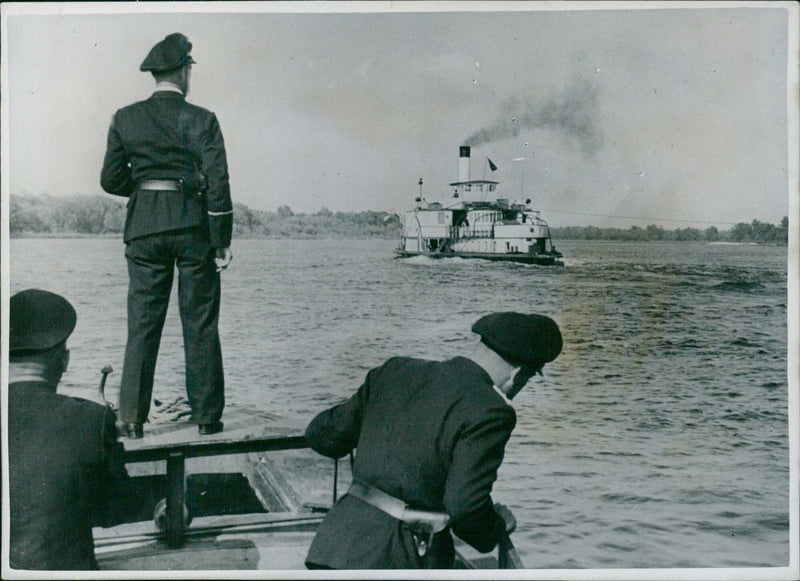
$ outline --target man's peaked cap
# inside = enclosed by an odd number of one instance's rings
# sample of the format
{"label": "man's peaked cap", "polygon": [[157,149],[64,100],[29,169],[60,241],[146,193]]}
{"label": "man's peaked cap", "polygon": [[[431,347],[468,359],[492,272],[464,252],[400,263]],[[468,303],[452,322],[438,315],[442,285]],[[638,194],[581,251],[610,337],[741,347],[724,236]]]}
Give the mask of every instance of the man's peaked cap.
{"label": "man's peaked cap", "polygon": [[67,339],[75,328],[77,318],[75,309],[65,298],[52,292],[35,289],[29,289],[17,293],[10,299],[9,342],[9,354],[33,353],[47,350],[58,345]]}
{"label": "man's peaked cap", "polygon": [[482,342],[499,355],[514,365],[525,365],[537,369],[546,363],[553,361],[562,350],[562,338],[558,325],[549,317],[537,314],[525,314],[514,312],[501,312],[484,316],[473,324],[472,331],[480,335]]}
{"label": "man's peaked cap", "polygon": [[178,68],[188,63],[196,63],[191,56],[192,44],[187,37],[180,33],[173,33],[166,37],[152,48],[149,53],[140,66],[140,70],[158,73],[167,72]]}

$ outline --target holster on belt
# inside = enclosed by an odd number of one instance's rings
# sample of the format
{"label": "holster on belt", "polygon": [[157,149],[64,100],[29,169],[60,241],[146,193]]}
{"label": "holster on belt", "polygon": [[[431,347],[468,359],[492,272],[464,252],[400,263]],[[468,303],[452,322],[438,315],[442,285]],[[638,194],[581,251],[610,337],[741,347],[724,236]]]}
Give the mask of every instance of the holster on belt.
{"label": "holster on belt", "polygon": [[356,479],[354,479],[348,491],[349,494],[364,501],[404,523],[412,533],[419,557],[424,557],[432,541],[433,535],[445,529],[449,523],[449,515],[444,513],[414,509],[408,506],[405,502],[390,495],[375,487]]}
{"label": "holster on belt", "polygon": [[201,196],[207,191],[208,187],[207,177],[203,173],[196,171],[178,180],[181,185],[184,194],[188,196],[196,195]]}

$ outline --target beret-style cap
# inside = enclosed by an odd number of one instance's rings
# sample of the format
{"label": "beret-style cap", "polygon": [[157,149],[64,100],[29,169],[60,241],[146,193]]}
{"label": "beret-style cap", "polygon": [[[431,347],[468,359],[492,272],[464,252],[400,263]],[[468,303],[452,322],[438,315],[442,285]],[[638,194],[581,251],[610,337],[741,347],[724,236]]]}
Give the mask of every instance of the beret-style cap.
{"label": "beret-style cap", "polygon": [[19,292],[10,298],[9,351],[12,354],[23,352],[33,352],[47,350],[66,340],[75,328],[76,322],[76,311],[66,299],[52,292],[35,289],[30,289]]}
{"label": "beret-style cap", "polygon": [[151,50],[140,66],[140,71],[161,72],[167,72],[178,68],[188,63],[195,63],[190,54],[192,48],[192,44],[187,37],[180,33],[174,33],[169,35],[163,40],[155,45]]}
{"label": "beret-style cap", "polygon": [[503,312],[486,315],[474,323],[471,330],[478,334],[487,346],[509,362],[516,365],[526,365],[536,369],[556,358],[562,349],[562,338],[558,325],[549,317],[536,314],[523,314],[515,312]]}

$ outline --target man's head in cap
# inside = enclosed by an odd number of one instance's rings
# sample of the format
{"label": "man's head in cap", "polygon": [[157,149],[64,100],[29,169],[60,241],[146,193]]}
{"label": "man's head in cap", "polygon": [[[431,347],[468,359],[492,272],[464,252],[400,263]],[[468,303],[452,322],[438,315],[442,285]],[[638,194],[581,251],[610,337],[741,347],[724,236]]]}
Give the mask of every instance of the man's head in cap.
{"label": "man's head in cap", "polygon": [[173,33],[166,37],[152,48],[140,66],[141,71],[152,73],[158,83],[166,81],[176,84],[184,94],[188,94],[188,89],[191,66],[195,62],[191,55],[192,44],[187,37],[180,33]]}
{"label": "man's head in cap", "polygon": [[30,289],[16,293],[10,300],[9,341],[10,384],[22,377],[30,378],[36,375],[56,386],[69,363],[69,352],[66,347],[66,342],[75,327],[77,318],[75,310],[69,302],[61,296],[51,292],[37,289]]}
{"label": "man's head in cap", "polygon": [[562,348],[562,338],[558,325],[550,318],[543,315],[512,312],[501,312],[484,316],[473,324],[472,331],[481,336],[481,343],[502,359],[512,370],[513,384],[505,388],[499,385],[511,400],[535,373],[541,374],[544,364],[555,360]]}

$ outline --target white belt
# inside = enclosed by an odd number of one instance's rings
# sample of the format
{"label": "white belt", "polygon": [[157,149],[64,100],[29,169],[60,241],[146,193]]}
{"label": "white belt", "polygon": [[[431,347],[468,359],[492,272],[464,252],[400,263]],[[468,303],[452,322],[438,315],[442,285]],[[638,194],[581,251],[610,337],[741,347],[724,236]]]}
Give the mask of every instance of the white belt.
{"label": "white belt", "polygon": [[449,514],[412,509],[404,502],[370,485],[354,479],[348,491],[349,494],[362,500],[395,518],[407,524],[412,531],[430,534],[435,534],[445,529],[449,522]]}
{"label": "white belt", "polygon": [[174,191],[180,191],[182,188],[180,182],[169,180],[144,180],[138,184],[138,189],[149,190]]}

